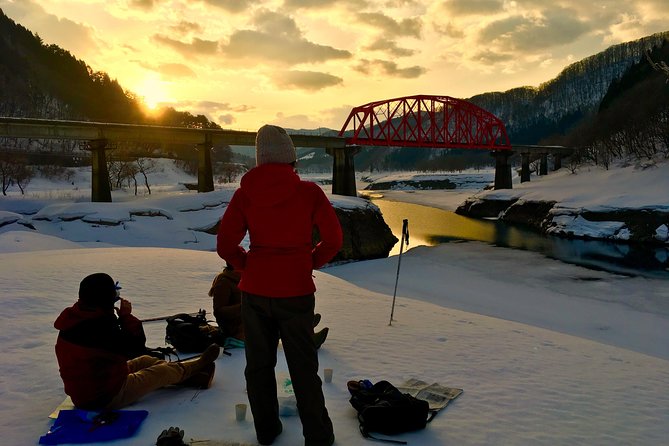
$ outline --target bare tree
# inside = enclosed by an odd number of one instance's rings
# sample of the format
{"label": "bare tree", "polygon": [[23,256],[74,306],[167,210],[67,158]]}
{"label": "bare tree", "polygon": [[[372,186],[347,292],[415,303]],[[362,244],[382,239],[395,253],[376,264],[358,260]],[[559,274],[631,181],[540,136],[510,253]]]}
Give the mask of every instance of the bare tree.
{"label": "bare tree", "polygon": [[12,185],[16,184],[23,195],[25,192],[25,188],[30,181],[34,176],[34,171],[26,163],[26,159],[22,157],[17,157],[10,154],[4,154],[0,160],[0,178],[2,185],[2,193],[6,196],[9,189]]}
{"label": "bare tree", "polygon": [[3,195],[7,196],[7,191],[13,183],[13,171],[14,167],[12,163],[6,160],[0,160],[0,178],[2,181],[2,191]]}
{"label": "bare tree", "polygon": [[[144,183],[149,195],[151,194],[151,189],[149,183],[147,174],[153,172],[155,169],[155,161],[151,159],[145,158],[138,158],[136,161],[137,172],[142,174],[144,179]],[[135,195],[137,195],[137,191],[135,187]]]}
{"label": "bare tree", "polygon": [[25,193],[25,189],[35,174],[33,169],[23,163],[17,163],[14,175],[14,180],[16,184],[19,188],[23,196]]}

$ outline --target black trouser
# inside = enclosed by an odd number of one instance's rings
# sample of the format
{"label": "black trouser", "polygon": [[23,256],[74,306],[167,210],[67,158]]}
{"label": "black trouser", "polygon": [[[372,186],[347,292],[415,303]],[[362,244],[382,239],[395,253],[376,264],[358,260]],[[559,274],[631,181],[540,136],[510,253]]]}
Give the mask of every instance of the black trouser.
{"label": "black trouser", "polygon": [[333,427],[326,408],[322,388],[322,383],[318,373],[319,368],[317,350],[313,340],[313,327],[315,300],[314,294],[299,297],[283,298],[270,298],[251,294],[243,293],[242,304],[242,315],[246,337],[245,342],[247,391],[257,435],[264,436],[275,433],[279,422],[279,412],[275,371],[278,342],[281,338],[297,403],[298,412],[303,426],[303,434],[306,442],[318,442],[325,441],[333,435]]}

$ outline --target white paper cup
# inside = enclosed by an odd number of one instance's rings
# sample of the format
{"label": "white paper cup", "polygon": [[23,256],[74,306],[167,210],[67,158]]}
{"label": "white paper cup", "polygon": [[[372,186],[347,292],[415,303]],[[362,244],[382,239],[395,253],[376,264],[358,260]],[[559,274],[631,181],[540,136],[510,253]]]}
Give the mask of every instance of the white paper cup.
{"label": "white paper cup", "polygon": [[248,405],[244,403],[240,403],[235,405],[235,412],[236,420],[239,422],[244,421],[246,417],[247,406]]}
{"label": "white paper cup", "polygon": [[333,369],[331,368],[326,368],[323,370],[324,376],[324,381],[327,383],[331,383],[332,381],[333,373]]}

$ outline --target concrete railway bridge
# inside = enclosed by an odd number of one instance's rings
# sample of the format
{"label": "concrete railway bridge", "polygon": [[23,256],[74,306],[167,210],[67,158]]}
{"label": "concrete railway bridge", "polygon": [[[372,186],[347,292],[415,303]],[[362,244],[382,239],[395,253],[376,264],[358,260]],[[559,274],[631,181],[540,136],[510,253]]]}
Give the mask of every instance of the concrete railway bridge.
{"label": "concrete railway bridge", "polygon": [[[571,149],[563,147],[529,146],[511,146],[502,120],[470,102],[445,96],[417,95],[373,102],[353,108],[337,136],[290,134],[296,147],[324,148],[333,158],[333,172],[332,193],[353,196],[357,194],[355,182],[354,157],[361,147],[413,147],[441,149],[448,148],[488,150],[496,161],[494,189],[512,188],[510,157],[515,153],[521,153],[521,181],[529,181],[530,175],[529,164],[534,159],[541,159],[540,175],[547,174],[547,156],[554,155],[554,169],[560,168],[562,157],[570,155]],[[192,145],[198,154],[198,192],[208,192],[214,190],[211,156],[211,148],[216,144],[254,146],[256,132],[109,123],[0,117],[0,137],[36,139],[51,139],[85,141],[87,149],[91,152],[92,174],[92,201],[111,202],[111,193],[105,153],[117,142]]]}

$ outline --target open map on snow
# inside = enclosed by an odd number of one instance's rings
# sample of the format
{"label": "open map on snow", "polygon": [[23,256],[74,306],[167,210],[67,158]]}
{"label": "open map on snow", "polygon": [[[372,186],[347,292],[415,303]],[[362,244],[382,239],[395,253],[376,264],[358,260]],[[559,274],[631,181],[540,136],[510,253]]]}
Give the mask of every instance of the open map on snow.
{"label": "open map on snow", "polygon": [[437,383],[429,384],[426,382],[412,378],[396,387],[403,393],[407,393],[417,398],[428,402],[430,410],[440,410],[447,406],[450,402],[459,396],[464,391],[462,389],[447,387]]}

